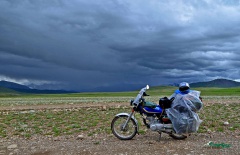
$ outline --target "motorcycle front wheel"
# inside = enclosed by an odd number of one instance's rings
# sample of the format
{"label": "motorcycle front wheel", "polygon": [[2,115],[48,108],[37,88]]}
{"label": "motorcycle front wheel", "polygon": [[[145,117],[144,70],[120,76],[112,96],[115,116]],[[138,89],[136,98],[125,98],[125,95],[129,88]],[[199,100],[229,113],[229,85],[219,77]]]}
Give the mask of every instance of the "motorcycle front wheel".
{"label": "motorcycle front wheel", "polygon": [[125,128],[123,128],[128,118],[128,116],[124,115],[120,116],[117,116],[112,120],[111,127],[112,132],[118,139],[123,140],[129,140],[131,139],[136,135],[137,131],[137,125],[135,121],[131,118],[128,123],[129,124],[126,124]]}

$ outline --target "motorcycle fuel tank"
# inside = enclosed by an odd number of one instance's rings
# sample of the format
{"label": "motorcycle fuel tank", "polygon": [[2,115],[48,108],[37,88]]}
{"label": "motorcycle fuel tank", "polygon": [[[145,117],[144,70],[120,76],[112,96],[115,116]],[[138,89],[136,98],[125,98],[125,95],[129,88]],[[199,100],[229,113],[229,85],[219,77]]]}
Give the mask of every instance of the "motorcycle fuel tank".
{"label": "motorcycle fuel tank", "polygon": [[161,114],[162,112],[162,111],[161,107],[157,106],[155,108],[145,107],[143,107],[143,111],[146,113],[157,114]]}

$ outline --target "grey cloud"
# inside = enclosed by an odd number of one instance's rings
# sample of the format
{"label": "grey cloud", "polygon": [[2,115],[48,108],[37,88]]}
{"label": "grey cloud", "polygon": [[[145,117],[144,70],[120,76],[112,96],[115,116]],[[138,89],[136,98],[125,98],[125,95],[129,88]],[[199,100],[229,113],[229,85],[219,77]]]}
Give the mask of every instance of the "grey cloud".
{"label": "grey cloud", "polygon": [[2,0],[0,4],[0,75],[8,78],[19,80],[27,79],[29,81],[49,81],[45,85],[60,87],[64,89],[75,89],[90,88],[123,84],[129,85],[133,84],[140,85],[147,83],[154,85],[178,82],[182,80],[195,81],[201,81],[201,79],[212,79],[216,77],[225,77],[235,79],[239,79],[238,75],[230,73],[239,73],[239,52],[240,30],[239,26],[240,8],[238,1],[167,1],[152,0],[127,1],[106,0],[102,1],[64,0],[38,1],[24,0],[20,1]]}

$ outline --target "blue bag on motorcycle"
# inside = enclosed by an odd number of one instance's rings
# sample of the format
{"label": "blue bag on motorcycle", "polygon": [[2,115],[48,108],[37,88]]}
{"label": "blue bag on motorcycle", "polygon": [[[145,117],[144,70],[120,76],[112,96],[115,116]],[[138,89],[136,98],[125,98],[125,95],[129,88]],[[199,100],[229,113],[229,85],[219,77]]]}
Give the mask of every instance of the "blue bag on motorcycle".
{"label": "blue bag on motorcycle", "polygon": [[172,121],[173,127],[177,134],[181,134],[197,132],[200,124],[202,122],[196,112],[200,110],[202,110],[201,109],[203,105],[200,99],[199,100],[200,92],[198,91],[192,91],[192,92],[182,95],[184,94],[177,94],[174,100],[173,99],[172,107],[168,109],[166,109],[166,112],[171,121]]}

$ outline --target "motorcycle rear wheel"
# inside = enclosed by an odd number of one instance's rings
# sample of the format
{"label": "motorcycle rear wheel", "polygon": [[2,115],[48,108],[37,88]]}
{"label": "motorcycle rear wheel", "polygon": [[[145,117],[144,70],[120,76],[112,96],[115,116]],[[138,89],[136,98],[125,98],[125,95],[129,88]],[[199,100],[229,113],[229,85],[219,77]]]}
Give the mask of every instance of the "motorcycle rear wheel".
{"label": "motorcycle rear wheel", "polygon": [[112,132],[118,139],[123,140],[129,140],[131,139],[136,135],[137,131],[137,125],[135,121],[131,118],[125,128],[124,130],[123,127],[123,126],[127,120],[128,116],[124,115],[120,116],[116,116],[112,121],[111,124],[111,128]]}
{"label": "motorcycle rear wheel", "polygon": [[169,136],[177,140],[183,140],[187,138],[187,136],[182,134],[171,133],[170,135],[169,133]]}

